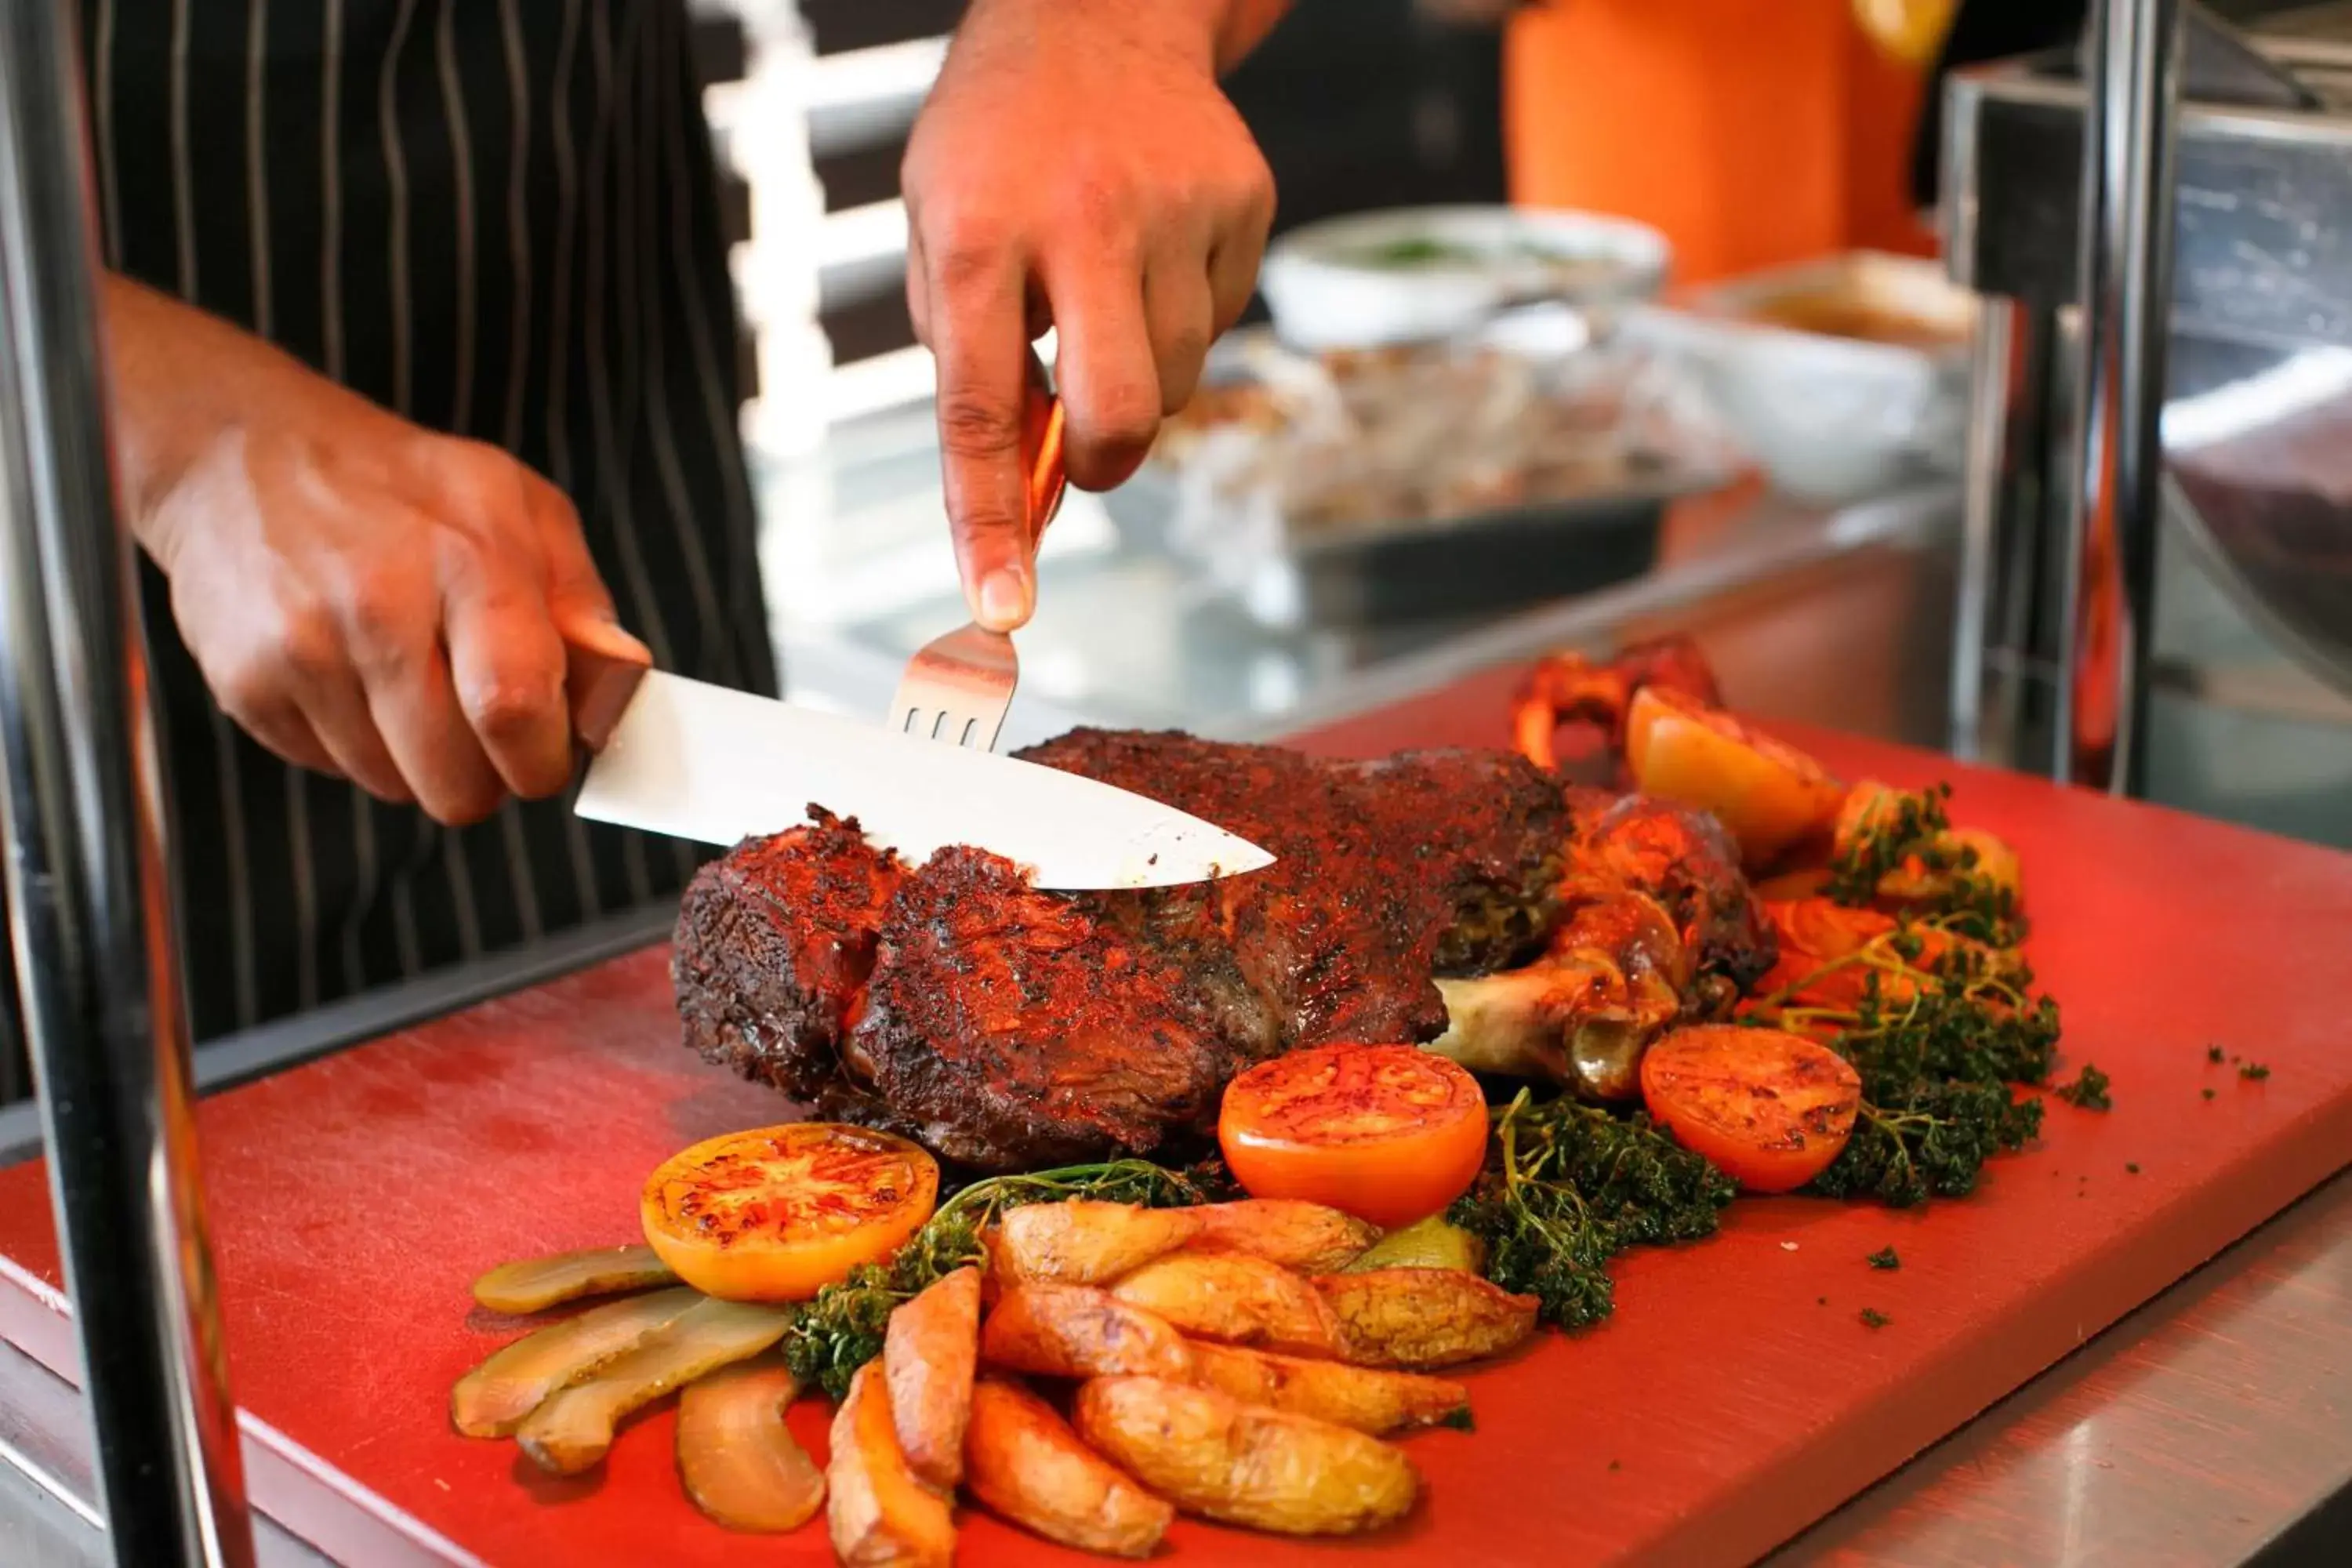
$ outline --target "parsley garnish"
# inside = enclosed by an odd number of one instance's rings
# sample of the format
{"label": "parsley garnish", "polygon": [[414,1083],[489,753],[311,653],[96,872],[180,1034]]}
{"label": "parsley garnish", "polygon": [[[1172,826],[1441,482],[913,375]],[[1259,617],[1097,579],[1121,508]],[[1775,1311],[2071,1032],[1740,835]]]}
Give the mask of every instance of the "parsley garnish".
{"label": "parsley garnish", "polygon": [[1478,1236],[1487,1244],[1486,1277],[1507,1289],[1537,1296],[1542,1320],[1570,1329],[1599,1322],[1613,1310],[1613,1293],[1605,1264],[1630,1246],[1692,1240],[1714,1234],[1736,1185],[1702,1156],[1684,1148],[1639,1112],[1622,1118],[1564,1097],[1538,1105],[1524,1091],[1495,1115],[1486,1169],[1471,1190],[1447,1211],[1448,1221]]}
{"label": "parsley garnish", "polygon": [[1897,1269],[1902,1266],[1895,1247],[1891,1245],[1866,1256],[1865,1260],[1869,1267],[1874,1269],[1886,1270]]}
{"label": "parsley garnish", "polygon": [[2112,1109],[2112,1100],[2109,1092],[2110,1081],[2108,1076],[2094,1065],[2086,1063],[2073,1081],[2057,1087],[2053,1091],[2061,1098],[2080,1108],[2103,1111]]}
{"label": "parsley garnish", "polygon": [[2249,1062],[2241,1066],[2239,1075],[2243,1080],[2257,1081],[2267,1079],[2272,1074],[2269,1066],[2258,1063]]}
{"label": "parsley garnish", "polygon": [[1865,1307],[1858,1314],[1859,1321],[1866,1328],[1875,1331],[1888,1325],[1893,1321],[1890,1317],[1874,1309]]}

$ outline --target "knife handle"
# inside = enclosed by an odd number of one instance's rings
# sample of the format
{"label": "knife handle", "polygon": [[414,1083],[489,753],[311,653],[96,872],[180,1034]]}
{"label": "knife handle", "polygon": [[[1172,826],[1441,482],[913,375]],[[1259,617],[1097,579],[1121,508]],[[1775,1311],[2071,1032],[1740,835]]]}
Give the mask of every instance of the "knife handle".
{"label": "knife handle", "polygon": [[1066,487],[1064,447],[1065,416],[1063,406],[1034,347],[1028,353],[1028,372],[1023,426],[1023,451],[1024,459],[1029,542],[1033,553],[1057,511]]}
{"label": "knife handle", "polygon": [[601,648],[567,636],[565,681],[567,703],[575,734],[589,752],[600,752],[611,736],[650,666],[649,658],[635,642]]}

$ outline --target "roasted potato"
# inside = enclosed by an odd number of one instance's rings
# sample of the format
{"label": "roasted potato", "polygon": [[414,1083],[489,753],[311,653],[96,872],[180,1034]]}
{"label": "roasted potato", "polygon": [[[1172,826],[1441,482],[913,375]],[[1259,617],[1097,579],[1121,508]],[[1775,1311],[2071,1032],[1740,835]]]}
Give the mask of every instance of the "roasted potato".
{"label": "roasted potato", "polygon": [[1174,1507],[1147,1491],[1083,1443],[1061,1415],[1035,1394],[1010,1381],[984,1377],[974,1388],[964,1468],[967,1486],[972,1496],[991,1510],[1049,1540],[1090,1552],[1127,1557],[1147,1557],[1156,1549],[1173,1520]]}
{"label": "roasted potato", "polygon": [[1243,1253],[1307,1274],[1339,1271],[1371,1247],[1381,1237],[1378,1226],[1319,1204],[1281,1199],[1249,1199],[1187,1210],[1201,1216],[1198,1236],[1190,1244],[1201,1250]]}
{"label": "roasted potato", "polygon": [[963,1268],[950,1273],[891,1312],[886,1334],[884,1364],[894,1423],[908,1462],[918,1476],[941,1491],[951,1492],[959,1482],[976,1363],[980,1319],[981,1273],[977,1268]]}
{"label": "roasted potato", "polygon": [[1397,1268],[1316,1277],[1314,1283],[1339,1321],[1344,1358],[1360,1365],[1411,1369],[1439,1368],[1495,1355],[1517,1346],[1534,1331],[1538,1303],[1535,1297],[1510,1294],[1478,1276],[1449,1268]]}
{"label": "roasted potato", "polygon": [[1217,1390],[1248,1405],[1313,1417],[1378,1436],[1428,1425],[1469,1426],[1469,1390],[1451,1380],[1202,1342],[1192,1344],[1192,1383]]}
{"label": "roasted potato", "polygon": [[1110,1287],[1117,1299],[1157,1314],[1191,1336],[1228,1343],[1244,1344],[1307,1355],[1336,1356],[1342,1352],[1339,1327],[1331,1309],[1307,1279],[1266,1260],[1244,1254],[1184,1251],[1145,1264]]}
{"label": "roasted potato", "polygon": [[1081,1199],[1025,1205],[1003,1212],[997,1226],[996,1254],[1013,1279],[1076,1284],[1105,1284],[1141,1264],[1187,1244],[1201,1230],[1204,1210],[1197,1208],[1150,1208],[1133,1205]]}
{"label": "roasted potato", "polygon": [[1135,1373],[1182,1379],[1190,1374],[1192,1354],[1177,1328],[1153,1313],[1120,1300],[1099,1288],[1033,1282],[1008,1289],[982,1325],[980,1348],[982,1361],[992,1367],[1048,1376],[1086,1377]]}
{"label": "roasted potato", "polygon": [[1080,1387],[1076,1405],[1076,1429],[1089,1446],[1184,1511],[1253,1528],[1300,1535],[1351,1533],[1393,1522],[1411,1510],[1418,1491],[1418,1475],[1402,1452],[1359,1431],[1291,1413],[1252,1407],[1221,1392],[1153,1378],[1121,1377],[1093,1380]]}
{"label": "roasted potato", "polygon": [[908,1465],[897,1436],[882,1364],[877,1359],[859,1369],[832,1424],[826,1480],[830,1541],[840,1562],[855,1568],[884,1568],[884,1564],[926,1568],[952,1563],[955,1533],[949,1500],[922,1483]]}

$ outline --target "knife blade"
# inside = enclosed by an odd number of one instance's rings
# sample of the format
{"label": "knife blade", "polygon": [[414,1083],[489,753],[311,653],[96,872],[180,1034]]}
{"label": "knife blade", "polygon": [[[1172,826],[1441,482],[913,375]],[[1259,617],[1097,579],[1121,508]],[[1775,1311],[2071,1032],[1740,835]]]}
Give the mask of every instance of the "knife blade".
{"label": "knife blade", "polygon": [[649,669],[643,673],[589,766],[574,808],[589,819],[719,845],[782,830],[803,821],[811,804],[857,820],[870,840],[917,864],[948,845],[971,845],[1030,868],[1037,887],[1066,890],[1171,886],[1259,869],[1275,857],[1235,835],[1147,797],[1048,767],[895,733],[880,727]]}

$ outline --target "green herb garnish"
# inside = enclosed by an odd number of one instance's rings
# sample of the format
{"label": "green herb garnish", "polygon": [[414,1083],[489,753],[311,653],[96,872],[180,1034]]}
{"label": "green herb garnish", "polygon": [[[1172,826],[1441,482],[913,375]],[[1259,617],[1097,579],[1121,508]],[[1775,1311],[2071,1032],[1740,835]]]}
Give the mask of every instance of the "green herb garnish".
{"label": "green herb garnish", "polygon": [[1599,1322],[1614,1309],[1606,1263],[1630,1246],[1690,1240],[1715,1234],[1720,1211],[1735,1196],[1736,1185],[1703,1157],[1684,1148],[1639,1112],[1622,1118],[1563,1097],[1538,1105],[1524,1089],[1495,1116],[1486,1169],[1471,1190],[1447,1211],[1448,1222],[1477,1235],[1487,1246],[1486,1278],[1506,1289],[1537,1296],[1542,1320],[1570,1329]]}
{"label": "green herb garnish", "polygon": [[1890,1270],[1900,1268],[1901,1265],[1898,1254],[1893,1245],[1888,1246],[1865,1257],[1865,1261],[1873,1269]]}
{"label": "green herb garnish", "polygon": [[2266,1065],[2248,1061],[2240,1067],[2239,1075],[2243,1080],[2257,1081],[2267,1079],[2271,1074],[2271,1068]]}
{"label": "green herb garnish", "polygon": [[2086,1063],[2073,1081],[2056,1087],[2052,1092],[2079,1108],[2103,1111],[2112,1109],[2109,1076],[2094,1065]]}
{"label": "green herb garnish", "polygon": [[1858,1315],[1860,1322],[1865,1327],[1874,1331],[1888,1325],[1893,1321],[1890,1317],[1872,1308],[1863,1308]]}

